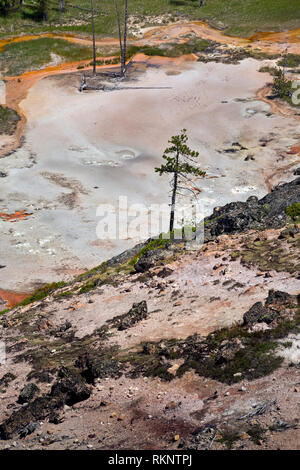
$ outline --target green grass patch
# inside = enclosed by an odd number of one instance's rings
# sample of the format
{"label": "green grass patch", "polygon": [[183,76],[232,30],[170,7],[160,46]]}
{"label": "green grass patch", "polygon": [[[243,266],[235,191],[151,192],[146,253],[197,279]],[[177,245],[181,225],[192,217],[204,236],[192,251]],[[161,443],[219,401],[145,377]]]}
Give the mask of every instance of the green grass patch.
{"label": "green grass patch", "polygon": [[132,266],[134,266],[141,257],[149,251],[152,250],[163,248],[168,244],[170,243],[170,240],[159,237],[151,241],[141,249],[137,255],[130,260],[128,264]]}
{"label": "green grass patch", "polygon": [[43,299],[54,292],[56,290],[67,285],[67,283],[63,281],[59,281],[61,282],[54,282],[46,285],[36,290],[35,292],[20,303],[19,306],[24,306],[34,302],[39,301]]}
{"label": "green grass patch", "polygon": [[291,68],[294,68],[300,66],[300,55],[294,54],[287,54],[283,56],[283,57],[278,63],[279,67],[280,66]]}
{"label": "green grass patch", "polygon": [[278,272],[282,272],[297,273],[299,270],[299,265],[297,265],[298,258],[296,255],[299,250],[299,244],[300,240],[298,236],[295,236],[295,238],[291,238],[289,242],[289,248],[285,245],[284,241],[278,239],[276,240],[262,240],[258,242],[252,242],[250,241],[243,245],[240,250],[235,250],[230,253],[231,259],[234,260],[241,258],[241,263],[247,266],[255,265],[263,272],[274,270]]}
{"label": "green grass patch", "polygon": [[[207,20],[211,25],[223,29],[226,34],[242,36],[247,36],[258,31],[280,31],[299,27],[300,15],[299,0],[205,0],[204,4],[200,9],[198,0],[131,0],[129,4],[129,14],[135,17],[134,23],[144,26],[159,24],[157,20],[160,15],[169,15],[163,22],[182,20],[184,17],[193,20]],[[90,12],[69,7],[60,15],[58,7],[53,3],[48,3],[48,20],[44,22],[40,20],[37,10],[36,3],[32,0],[28,0],[22,7],[20,11],[1,18],[1,29],[3,35],[22,32],[32,33],[57,31],[66,32],[73,32],[91,35]],[[117,28],[113,2],[109,0],[103,0],[95,4],[96,12],[95,25],[97,36],[111,36],[117,34]],[[72,0],[72,6],[90,9],[90,4],[89,0]]]}
{"label": "green grass patch", "polygon": [[[280,366],[283,359],[275,354],[278,344],[271,336],[262,334],[249,333],[246,328],[238,327],[232,327],[209,335],[206,340],[202,340],[195,335],[182,340],[175,339],[156,343],[144,343],[138,346],[134,352],[123,353],[117,358],[122,362],[129,362],[133,368],[130,373],[131,377],[146,376],[157,376],[166,381],[172,380],[174,376],[168,372],[172,360],[184,359],[184,363],[179,367],[176,376],[181,378],[188,370],[193,370],[200,376],[210,378],[228,384],[236,383],[244,379],[253,380],[270,374]],[[222,348],[225,340],[231,344],[230,356],[224,355]],[[242,347],[236,352],[234,344],[238,338],[242,343]],[[292,330],[287,330],[287,334]]]}
{"label": "green grass patch", "polygon": [[5,134],[10,135],[14,133],[16,129],[18,121],[20,120],[20,118],[18,114],[15,110],[0,105],[0,135]]}
{"label": "green grass patch", "polygon": [[0,315],[2,315],[10,311],[12,309],[8,308],[6,309],[5,309],[1,311],[0,310]]}
{"label": "green grass patch", "polygon": [[[114,65],[119,63],[120,61],[120,56],[118,55],[119,56],[111,59],[100,59],[96,60],[96,64],[97,66],[108,65]],[[93,60],[89,65],[92,66],[93,64]],[[116,53],[119,54],[119,53],[120,52]]]}
{"label": "green grass patch", "polygon": [[63,292],[56,295],[55,298],[59,298],[58,299],[62,298],[66,298],[70,297],[74,295],[74,292],[72,291],[66,291],[68,292]]}
{"label": "green grass patch", "polygon": [[298,0],[289,0],[288,2],[284,0],[245,0],[241,1],[237,0],[207,0],[204,7],[200,9],[201,16],[206,19],[213,25],[220,26],[220,21],[223,26],[226,34],[241,36],[248,36],[258,31],[279,31],[287,29],[294,29],[299,27],[300,12]]}
{"label": "green grass patch", "polygon": [[7,44],[0,52],[0,69],[9,76],[20,75],[26,71],[37,70],[42,68],[53,60],[53,56],[51,54],[58,56],[65,62],[70,61],[78,61],[92,58],[92,51],[91,47],[75,44],[63,39],[45,38],[41,38],[32,40],[16,43]]}
{"label": "green grass patch", "polygon": [[93,280],[89,282],[88,282],[82,286],[78,292],[78,294],[88,293],[90,291],[96,287],[98,282],[98,278],[97,280]]}
{"label": "green grass patch", "polygon": [[132,45],[128,47],[127,56],[128,59],[138,53],[142,53],[148,56],[176,57],[179,57],[183,55],[187,55],[192,53],[203,52],[212,47],[215,43],[209,40],[201,39],[194,39],[181,44],[171,43],[165,44],[162,46],[136,46]]}
{"label": "green grass patch", "polygon": [[236,353],[232,359],[227,362],[222,363],[222,361],[217,354],[211,354],[209,358],[205,359],[196,356],[186,360],[184,364],[177,370],[177,375],[182,376],[187,370],[194,369],[199,376],[208,377],[221,382],[230,384],[238,382],[244,378],[248,380],[253,380],[262,377],[271,373],[279,367],[284,359],[273,354],[274,351],[278,346],[276,342],[258,342],[253,338],[253,340],[245,341],[245,347]]}

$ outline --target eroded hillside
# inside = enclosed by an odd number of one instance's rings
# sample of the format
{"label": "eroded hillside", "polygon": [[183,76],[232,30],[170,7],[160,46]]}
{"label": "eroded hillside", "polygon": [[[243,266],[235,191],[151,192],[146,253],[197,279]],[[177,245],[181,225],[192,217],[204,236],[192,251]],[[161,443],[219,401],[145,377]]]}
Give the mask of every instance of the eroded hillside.
{"label": "eroded hillside", "polygon": [[0,335],[6,346],[7,362],[1,368],[0,448],[140,449],[194,449],[251,448],[280,449],[299,448],[298,407],[300,389],[299,356],[299,199],[300,177],[279,186],[261,200],[251,197],[246,203],[232,203],[218,209],[204,221],[205,244],[194,250],[187,250],[183,243],[172,244],[159,240],[149,241],[68,282],[49,285],[37,291],[20,306],[3,314],[0,319]]}

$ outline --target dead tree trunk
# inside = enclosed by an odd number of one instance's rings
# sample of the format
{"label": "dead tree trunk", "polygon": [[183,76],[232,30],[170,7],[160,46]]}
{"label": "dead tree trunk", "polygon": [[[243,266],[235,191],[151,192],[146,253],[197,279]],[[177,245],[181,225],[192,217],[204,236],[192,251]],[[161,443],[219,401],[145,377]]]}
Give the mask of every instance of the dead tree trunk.
{"label": "dead tree trunk", "polygon": [[121,72],[123,76],[125,76],[126,70],[126,65],[127,45],[127,32],[128,12],[128,2],[129,1],[125,0],[124,19],[124,34],[123,47],[123,51],[121,65],[122,70]]}
{"label": "dead tree trunk", "polygon": [[85,74],[83,72],[82,79],[79,89],[80,92],[84,91],[87,87]]}
{"label": "dead tree trunk", "polygon": [[128,15],[128,0],[125,0],[124,7],[124,21],[123,32],[122,34],[121,20],[120,11],[118,5],[118,0],[114,0],[115,7],[117,20],[119,39],[120,48],[121,68],[121,76],[125,76],[126,72],[126,68],[127,48],[127,35]]}
{"label": "dead tree trunk", "polygon": [[96,51],[95,38],[95,34],[94,15],[94,5],[93,0],[91,0],[91,15],[92,31],[93,49],[93,73],[95,76],[96,72]]}
{"label": "dead tree trunk", "polygon": [[65,0],[59,0],[59,21],[61,24],[62,20],[62,14],[65,10]]}

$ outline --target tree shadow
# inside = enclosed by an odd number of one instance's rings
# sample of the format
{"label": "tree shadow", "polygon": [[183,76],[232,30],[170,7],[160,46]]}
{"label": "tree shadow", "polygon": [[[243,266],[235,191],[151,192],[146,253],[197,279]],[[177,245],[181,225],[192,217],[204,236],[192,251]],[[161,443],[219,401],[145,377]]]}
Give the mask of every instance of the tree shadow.
{"label": "tree shadow", "polygon": [[193,7],[200,8],[199,4],[199,0],[170,0],[170,4],[174,6],[189,6]]}
{"label": "tree shadow", "polygon": [[[33,5],[26,5],[23,9],[21,15],[22,13],[22,18],[36,22],[42,22],[44,19],[42,11],[40,9]],[[56,10],[56,8],[52,8],[52,10]]]}

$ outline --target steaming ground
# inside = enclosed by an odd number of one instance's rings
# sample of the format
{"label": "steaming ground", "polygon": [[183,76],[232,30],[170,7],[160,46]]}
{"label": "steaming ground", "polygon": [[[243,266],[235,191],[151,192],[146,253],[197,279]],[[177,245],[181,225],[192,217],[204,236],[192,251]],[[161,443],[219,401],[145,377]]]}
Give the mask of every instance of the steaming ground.
{"label": "steaming ground", "polygon": [[256,99],[256,92],[270,80],[269,75],[257,72],[263,63],[251,59],[243,61],[238,65],[191,63],[152,58],[147,60],[147,68],[137,77],[123,83],[123,87],[169,87],[164,89],[136,89],[79,93],[80,74],[49,77],[39,81],[30,90],[21,107],[27,118],[25,144],[18,151],[1,161],[1,170],[9,175],[1,179],[0,212],[11,213],[22,210],[30,215],[24,220],[10,222],[0,219],[1,239],[0,255],[1,263],[5,268],[0,269],[0,288],[21,291],[32,289],[41,282],[58,280],[99,264],[104,260],[135,244],[138,239],[100,241],[97,237],[96,228],[100,218],[96,216],[97,205],[106,203],[116,205],[119,196],[128,196],[128,203],[156,204],[169,202],[167,181],[155,174],[153,169],[160,164],[160,159],[169,137],[184,127],[188,130],[190,146],[200,152],[201,167],[207,171],[208,178],[197,183],[202,189],[201,198],[205,214],[209,214],[214,207],[235,200],[246,200],[250,195],[263,196],[267,191],[266,180],[273,173],[295,161],[299,157],[287,153],[299,139],[299,124],[292,119],[272,114],[268,105]]}

